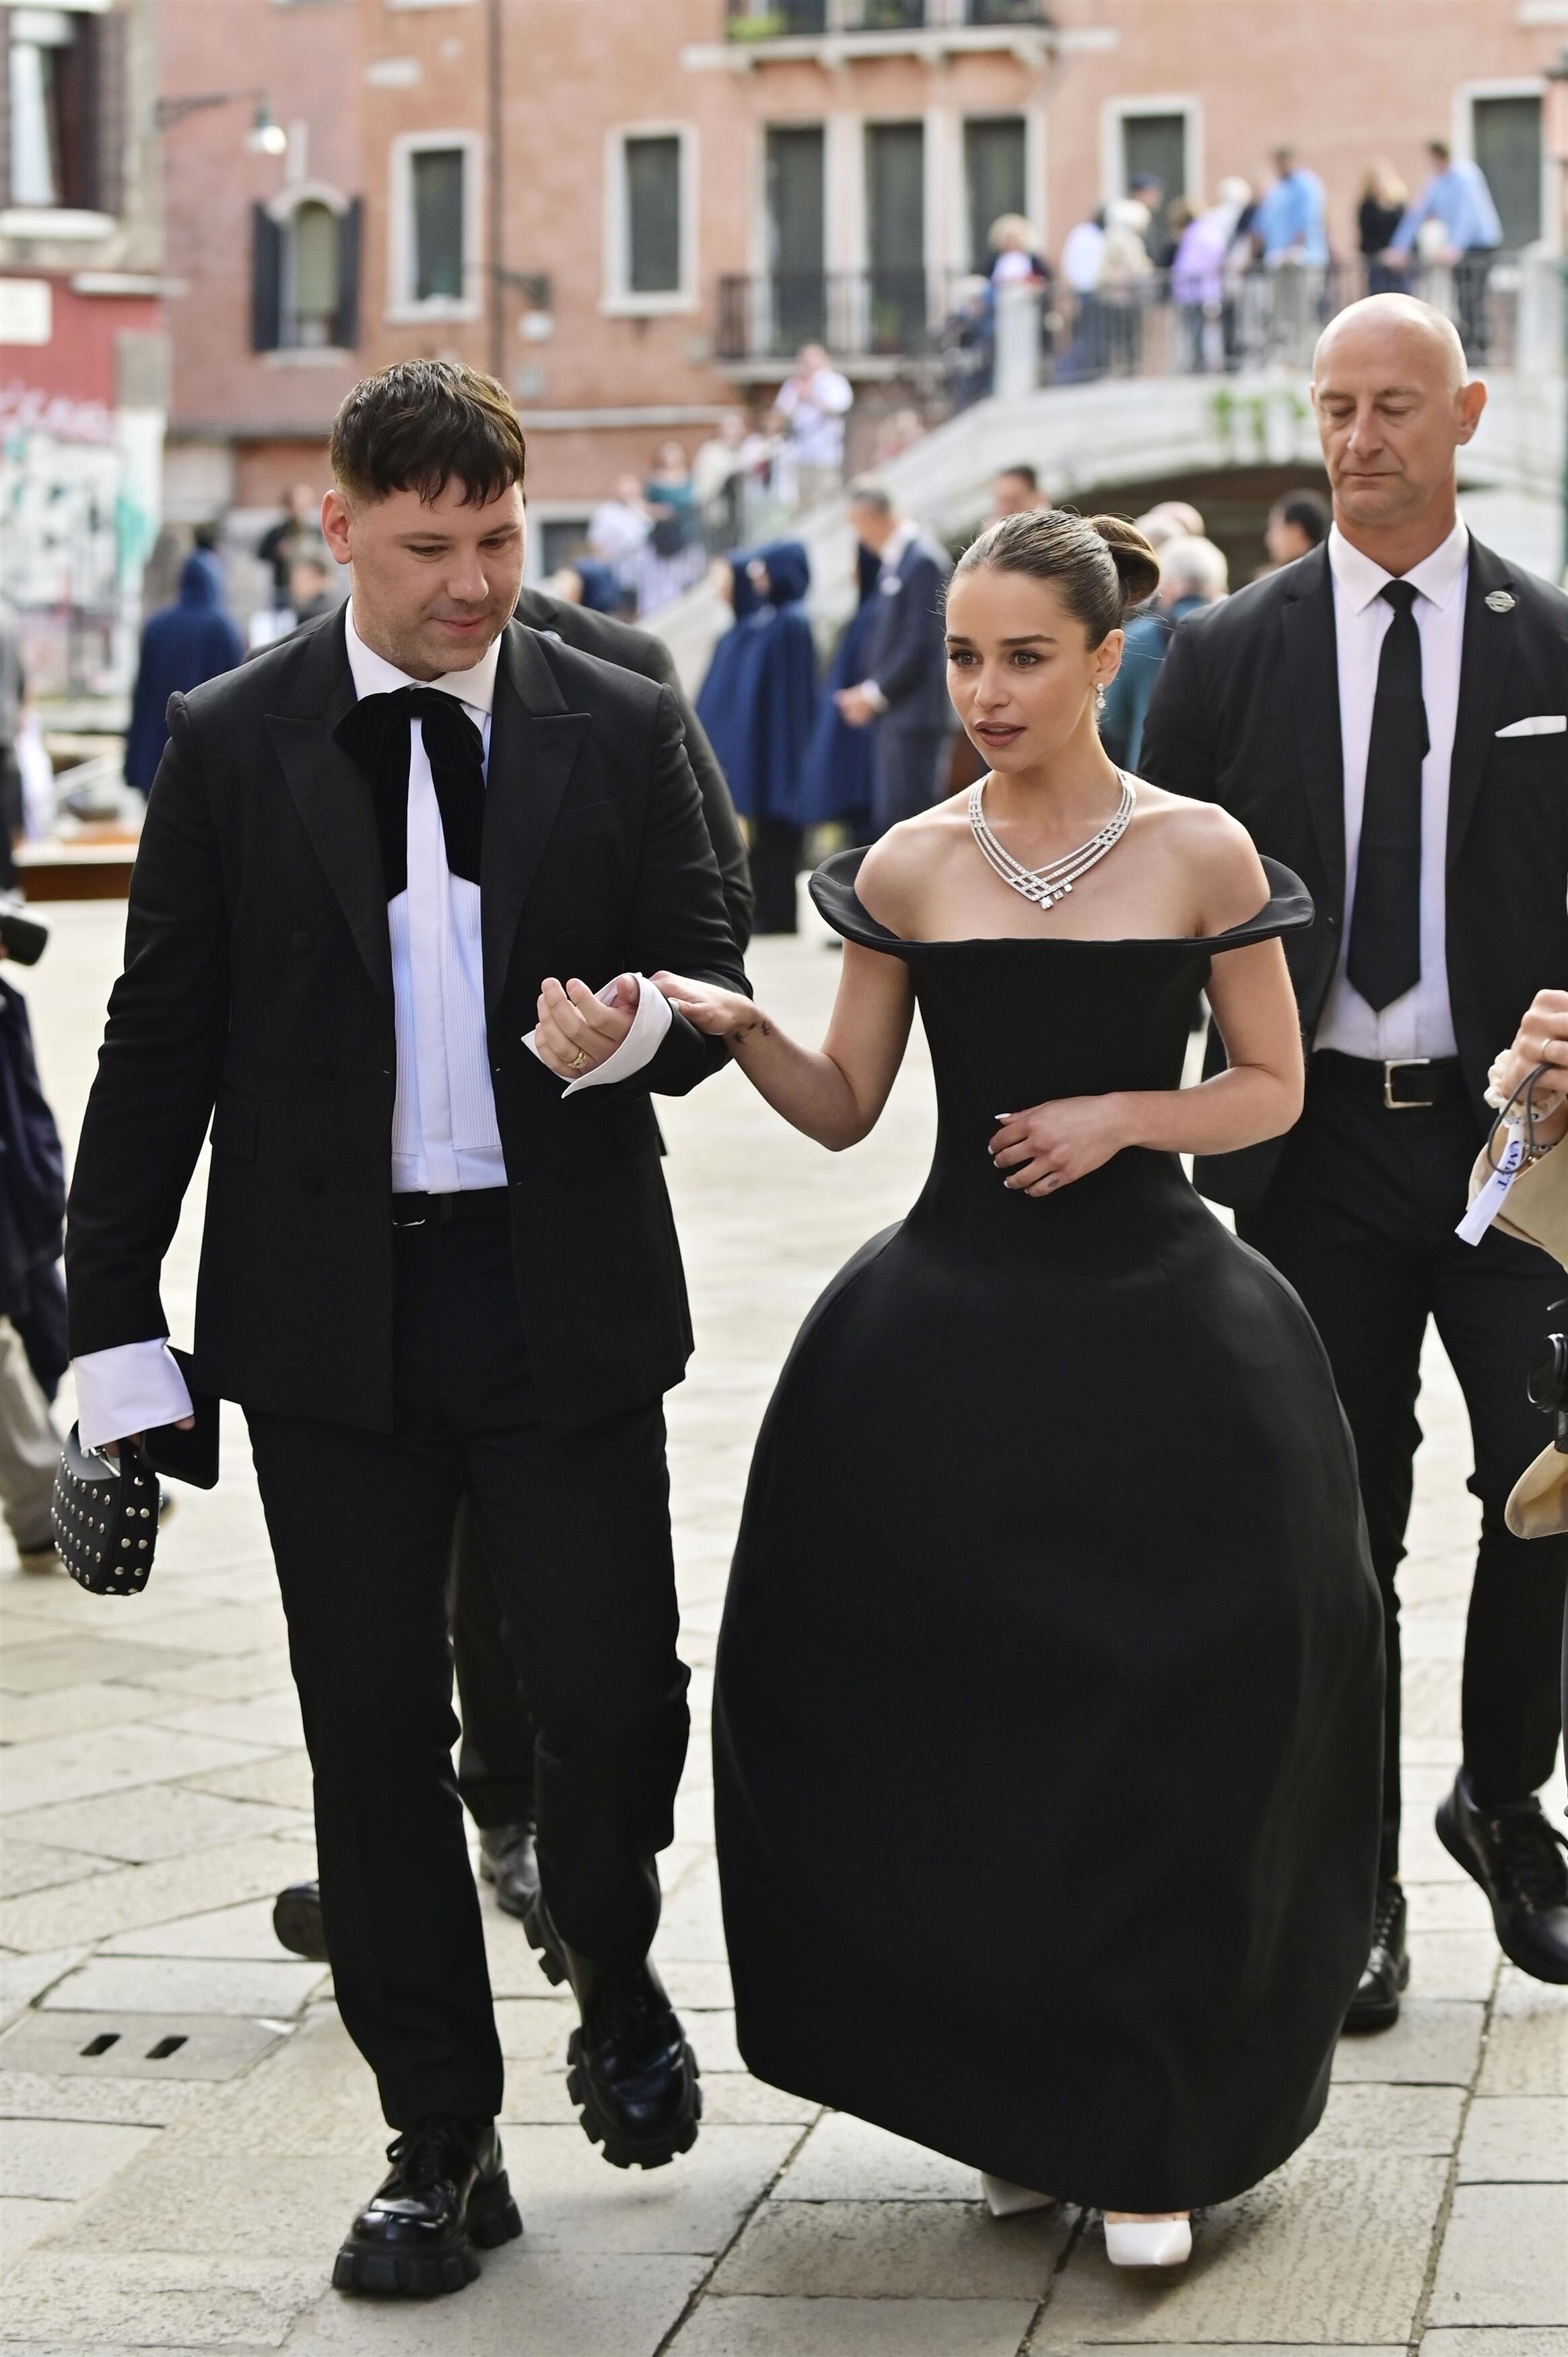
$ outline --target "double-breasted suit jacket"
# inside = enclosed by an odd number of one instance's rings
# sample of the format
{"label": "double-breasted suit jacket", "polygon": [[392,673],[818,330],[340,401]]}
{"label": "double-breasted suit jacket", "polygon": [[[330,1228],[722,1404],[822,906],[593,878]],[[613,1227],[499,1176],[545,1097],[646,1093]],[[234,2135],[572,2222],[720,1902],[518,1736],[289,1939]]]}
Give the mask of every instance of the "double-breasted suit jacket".
{"label": "double-breasted suit jacket", "polygon": [[[212,1147],[196,1318],[194,1382],[255,1410],[391,1429],[393,1413],[391,1138],[395,1082],[393,988],[385,889],[369,781],[333,737],[355,697],[341,614],[170,705],[171,741],[153,791],[132,883],[124,971],[115,988],[71,1188],[67,1257],[73,1356],[166,1334],[158,1273],[209,1123]],[[671,691],[513,623],[501,639],[491,726],[480,884],[488,1054],[512,1209],[513,1265],[532,1366],[545,1426],[565,1430],[651,1400],[681,1378],[693,1339],[650,1092],[682,1094],[724,1062],[725,1051],[676,1015],[653,1060],[631,1078],[571,1096],[523,1043],[546,974],[601,984],[618,972],[671,968],[734,988],[746,987]]]}

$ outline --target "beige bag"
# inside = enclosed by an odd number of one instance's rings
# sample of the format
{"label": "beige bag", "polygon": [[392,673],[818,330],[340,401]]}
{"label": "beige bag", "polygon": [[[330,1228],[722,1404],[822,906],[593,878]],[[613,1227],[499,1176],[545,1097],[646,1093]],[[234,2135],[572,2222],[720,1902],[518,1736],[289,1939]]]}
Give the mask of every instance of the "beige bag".
{"label": "beige bag", "polygon": [[[1568,1138],[1516,1176],[1492,1224],[1519,1240],[1540,1247],[1568,1268]],[[1525,1539],[1568,1534],[1568,1453],[1552,1443],[1543,1449],[1517,1480],[1506,1504],[1506,1522],[1511,1533]],[[1472,1173],[1470,1194],[1472,1201],[1493,1173],[1490,1138]]]}

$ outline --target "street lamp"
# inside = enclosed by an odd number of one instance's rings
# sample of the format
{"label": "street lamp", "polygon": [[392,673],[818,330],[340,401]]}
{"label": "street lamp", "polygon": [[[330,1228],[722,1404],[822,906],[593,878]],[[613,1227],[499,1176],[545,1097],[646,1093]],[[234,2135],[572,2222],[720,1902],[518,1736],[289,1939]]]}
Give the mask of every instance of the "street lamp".
{"label": "street lamp", "polygon": [[244,101],[255,101],[252,124],[245,143],[252,152],[279,157],[286,152],[287,135],[273,115],[268,92],[257,88],[246,89],[157,98],[154,105],[155,127],[164,131],[198,112]]}

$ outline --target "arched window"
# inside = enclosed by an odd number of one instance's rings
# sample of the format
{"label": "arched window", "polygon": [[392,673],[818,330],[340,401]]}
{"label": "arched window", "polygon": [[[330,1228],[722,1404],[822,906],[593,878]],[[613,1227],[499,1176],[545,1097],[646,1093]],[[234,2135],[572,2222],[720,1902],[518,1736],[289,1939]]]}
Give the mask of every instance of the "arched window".
{"label": "arched window", "polygon": [[270,206],[255,205],[252,215],[252,349],[258,351],[352,349],[358,340],[359,276],[361,208],[359,200],[346,201],[330,188],[317,187],[290,195]]}
{"label": "arched window", "polygon": [[300,203],[286,226],[284,242],[282,343],[289,347],[324,347],[336,343],[340,298],[339,218],[320,200]]}

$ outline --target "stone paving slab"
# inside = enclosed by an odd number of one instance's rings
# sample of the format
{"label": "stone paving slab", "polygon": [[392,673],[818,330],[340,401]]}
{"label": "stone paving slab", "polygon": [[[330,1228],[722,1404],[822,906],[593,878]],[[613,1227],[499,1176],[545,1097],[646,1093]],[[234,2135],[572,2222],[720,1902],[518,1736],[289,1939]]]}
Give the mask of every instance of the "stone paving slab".
{"label": "stone paving slab", "polygon": [[1406,1999],[1395,2027],[1377,2035],[1341,2039],[1336,2052],[1334,2076],[1336,2082],[1468,2085],[1475,2076],[1487,2019],[1483,2004],[1415,1997]]}
{"label": "stone paving slab", "polygon": [[1460,2184],[1456,2189],[1438,2264],[1430,2312],[1434,2325],[1546,2325],[1568,2328],[1568,2184]]}
{"label": "stone paving slab", "polygon": [[1449,2170],[1445,2158],[1367,2153],[1319,2159],[1309,2147],[1262,2185],[1203,2215],[1195,2227],[1193,2258],[1186,2268],[1168,2272],[1113,2269],[1105,2260],[1103,2233],[1094,2226],[1078,2242],[1053,2297],[1049,2311],[1051,2336],[1069,2341],[1263,2342],[1284,2336],[1313,2344],[1407,2341],[1415,2323],[1425,2276],[1429,2242]]}
{"label": "stone paving slab", "polygon": [[1060,2262],[1074,2213],[1058,2209],[996,2222],[975,2201],[766,2201],[719,2266],[710,2287],[715,2294],[788,2296],[809,2283],[815,2296],[867,2298],[1043,2298]]}
{"label": "stone paving slab", "polygon": [[182,2014],[264,2015],[287,2018],[304,2004],[327,1977],[324,1966],[290,1958],[263,1961],[204,1957],[98,1956],[58,1983],[41,2001],[44,2009],[103,2012],[146,2012],[156,2007]]}
{"label": "stone paving slab", "polygon": [[287,1830],[313,1838],[312,1823],[299,1812],[229,1800],[159,1782],[106,1798],[57,1803],[21,1813],[14,1821],[16,1831],[25,1839],[111,1856],[124,1863],[145,1864],[203,1848]]}
{"label": "stone paving slab", "polygon": [[1013,2357],[1034,2313],[1028,2302],[993,2300],[780,2298],[707,2298],[671,2344],[671,2357]]}
{"label": "stone paving slab", "polygon": [[1546,1986],[1527,1977],[1511,1965],[1503,1967],[1477,2091],[1484,2095],[1542,2093],[1568,2095],[1568,1989]]}
{"label": "stone paving slab", "polygon": [[70,2074],[0,2070],[0,2120],[77,2120],[153,2127],[167,2126],[190,2098],[189,2085],[170,2085],[129,2079],[88,2079]]}
{"label": "stone paving slab", "polygon": [[0,2139],[0,2194],[76,2202],[95,2190],[158,2140],[158,2127],[76,2121],[11,2119]]}
{"label": "stone paving slab", "polygon": [[1568,2181],[1568,2097],[1494,2097],[1477,2096],[1469,2105],[1458,2154],[1458,2182]]}
{"label": "stone paving slab", "polygon": [[529,2249],[525,2239],[490,2256],[481,2280],[462,2293],[459,2314],[437,2321],[425,2304],[351,2303],[336,2298],[322,2299],[300,2319],[286,2341],[291,2357],[422,2357],[446,2344],[461,2348],[462,2357],[626,2357],[661,2347],[703,2275],[705,2261],[687,2255],[603,2254],[593,2257]]}

